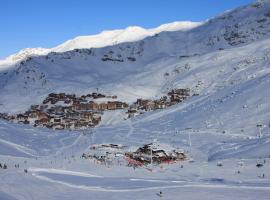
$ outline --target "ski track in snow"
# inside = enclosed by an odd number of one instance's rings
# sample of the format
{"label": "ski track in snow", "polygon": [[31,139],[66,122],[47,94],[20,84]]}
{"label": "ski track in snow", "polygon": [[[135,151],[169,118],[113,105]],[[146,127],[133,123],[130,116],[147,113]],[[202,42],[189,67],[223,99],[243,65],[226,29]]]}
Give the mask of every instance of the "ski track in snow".
{"label": "ski track in snow", "polygon": [[[140,188],[125,188],[125,187],[117,189],[112,189],[117,186],[117,181],[119,181],[120,186],[123,184],[123,179],[119,178],[111,178],[98,176],[84,173],[53,169],[47,169],[29,168],[30,172],[37,178],[43,180],[64,185],[68,187],[87,190],[105,192],[134,192],[152,190],[156,190],[174,188],[182,188],[186,187],[199,188],[221,188],[232,189],[237,188],[235,189],[258,190],[265,190],[270,191],[270,186],[261,186],[254,184],[241,183],[217,184],[211,184],[211,182],[190,182],[179,180],[180,181],[174,180],[158,180],[144,179],[140,179],[124,178],[124,184],[128,185],[133,182],[141,182]],[[40,175],[41,172],[47,172],[49,174],[56,174],[64,176],[67,175],[83,177],[86,177],[90,179],[96,178],[95,181],[98,186],[87,186],[79,183],[73,184],[72,183],[59,180],[52,178],[47,177],[46,174]],[[110,186],[109,188],[103,187],[99,185],[99,179],[105,179],[110,182],[115,180],[114,185]],[[143,183],[145,182],[156,183],[160,183],[160,186],[144,186]],[[174,184],[172,185],[165,185],[167,184]]]}

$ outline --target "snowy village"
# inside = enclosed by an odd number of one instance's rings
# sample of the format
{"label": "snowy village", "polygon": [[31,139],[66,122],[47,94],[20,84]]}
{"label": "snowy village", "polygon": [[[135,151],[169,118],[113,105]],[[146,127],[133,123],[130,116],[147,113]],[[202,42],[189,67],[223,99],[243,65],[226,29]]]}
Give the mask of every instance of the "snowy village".
{"label": "snowy village", "polygon": [[270,0],[239,0],[201,1],[197,0],[181,1],[175,0],[121,1],[51,1],[12,0],[1,2],[0,65],[0,200],[188,200],[270,200],[270,194]]}
{"label": "snowy village", "polygon": [[[4,113],[0,113],[0,118],[7,120],[25,124],[30,124],[36,127],[42,127],[51,128],[55,130],[72,129],[79,129],[95,127],[101,121],[103,112],[108,110],[127,109],[126,113],[128,118],[141,114],[148,111],[165,108],[184,101],[190,94],[190,89],[177,89],[169,92],[168,96],[164,96],[158,100],[139,99],[134,103],[130,105],[124,102],[116,101],[117,96],[109,96],[99,93],[92,93],[78,97],[74,94],[57,93],[50,93],[44,100],[41,105],[32,105],[30,109],[22,114],[18,114],[14,116]],[[101,100],[99,103],[94,100]]]}

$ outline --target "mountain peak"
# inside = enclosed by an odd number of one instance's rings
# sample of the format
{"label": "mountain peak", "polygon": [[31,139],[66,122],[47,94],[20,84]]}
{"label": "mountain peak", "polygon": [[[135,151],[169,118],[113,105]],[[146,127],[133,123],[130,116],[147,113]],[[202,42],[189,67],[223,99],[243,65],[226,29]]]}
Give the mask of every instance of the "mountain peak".
{"label": "mountain peak", "polygon": [[66,42],[52,49],[54,51],[59,52],[63,52],[75,49],[86,48],[96,48],[103,47],[125,42],[132,42],[137,41],[149,36],[153,36],[155,34],[165,31],[185,31],[196,27],[202,24],[201,22],[182,21],[184,22],[175,22],[162,25],[156,28],[145,29],[139,26],[130,26],[124,29],[108,30],[103,31],[99,34],[86,36],[80,36]]}
{"label": "mountain peak", "polygon": [[152,36],[155,34],[165,31],[185,31],[196,27],[202,24],[201,22],[182,21],[184,22],[178,21],[180,22],[174,22],[162,25],[156,28],[146,29],[139,26],[130,26],[124,29],[108,30],[102,31],[101,33],[94,35],[83,36],[79,36],[73,39],[67,41],[51,49],[41,48],[27,48],[20,51],[19,52],[8,57],[4,60],[0,61],[0,65],[17,62],[26,58],[33,55],[44,55],[50,52],[63,52],[72,50],[76,49],[89,48],[98,48],[102,47],[109,46],[125,42],[132,42],[144,39],[145,37]]}

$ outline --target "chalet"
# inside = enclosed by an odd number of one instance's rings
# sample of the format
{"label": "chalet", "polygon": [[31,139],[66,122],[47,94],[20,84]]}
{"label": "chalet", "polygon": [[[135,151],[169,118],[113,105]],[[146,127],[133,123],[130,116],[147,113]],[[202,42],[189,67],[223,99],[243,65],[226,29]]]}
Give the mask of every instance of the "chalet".
{"label": "chalet", "polygon": [[90,101],[88,105],[89,110],[98,110],[99,109],[99,105],[96,103],[92,101]]}
{"label": "chalet", "polygon": [[171,151],[166,151],[162,149],[159,149],[153,148],[152,144],[147,144],[142,147],[138,148],[135,152],[130,152],[125,154],[127,157],[135,161],[139,162],[143,164],[149,164],[152,162],[158,164],[166,162],[167,163],[184,160],[186,159],[186,155],[182,152],[179,152],[175,150]]}
{"label": "chalet", "polygon": [[128,107],[128,104],[121,102],[117,101],[115,102],[116,104],[116,108],[118,109],[122,109]]}
{"label": "chalet", "polygon": [[148,100],[144,102],[143,107],[146,111],[154,110],[155,108],[155,103],[153,102],[154,101]]}
{"label": "chalet", "polygon": [[151,154],[151,147],[152,143],[148,144],[146,144],[142,147],[138,148],[136,152],[137,153],[141,154],[142,153],[147,154]]}
{"label": "chalet", "polygon": [[92,121],[96,126],[101,120],[101,116],[95,115],[94,117],[93,115],[93,119]]}
{"label": "chalet", "polygon": [[73,103],[72,108],[74,110],[87,110],[87,104],[79,103]]}
{"label": "chalet", "polygon": [[66,97],[65,93],[59,93],[58,98],[63,99]]}
{"label": "chalet", "polygon": [[117,103],[115,102],[110,102],[109,100],[108,105],[108,110],[113,110],[117,109]]}
{"label": "chalet", "polygon": [[70,112],[72,111],[68,112],[67,111],[66,116],[67,118],[78,119],[82,116],[81,115],[79,112],[74,111]]}
{"label": "chalet", "polygon": [[158,100],[153,102],[155,103],[155,109],[164,109],[166,106],[166,101]]}
{"label": "chalet", "polygon": [[170,100],[172,101],[170,102],[181,102],[186,99],[186,96],[182,96],[178,94],[171,94]]}
{"label": "chalet", "polygon": [[23,114],[18,114],[16,117],[17,120],[21,122],[28,120],[28,116]]}
{"label": "chalet", "polygon": [[108,104],[106,103],[101,103],[97,106],[99,106],[99,110],[104,110],[108,109]]}
{"label": "chalet", "polygon": [[160,98],[160,101],[166,102],[168,98],[167,96],[164,96]]}
{"label": "chalet", "polygon": [[90,112],[84,112],[83,115],[83,119],[87,120],[88,121],[92,121],[93,118],[93,114]]}
{"label": "chalet", "polygon": [[53,123],[61,123],[62,121],[62,119],[60,118],[52,118],[51,121]]}
{"label": "chalet", "polygon": [[98,110],[100,109],[98,104],[94,102],[90,101],[89,103],[77,103],[72,105],[72,110]]}
{"label": "chalet", "polygon": [[149,110],[153,110],[155,107],[155,103],[152,101],[151,100],[137,99],[137,102],[136,100],[135,104],[138,108],[142,110],[147,110],[145,111]]}
{"label": "chalet", "polygon": [[13,115],[9,116],[8,115],[6,119],[9,120],[15,120],[16,117]]}
{"label": "chalet", "polygon": [[38,111],[37,114],[37,119],[39,120],[43,119],[47,119],[48,121],[49,118],[47,114],[41,111]]}
{"label": "chalet", "polygon": [[138,100],[134,103],[138,106],[141,106],[142,104],[143,99],[139,98],[141,99],[136,99]]}

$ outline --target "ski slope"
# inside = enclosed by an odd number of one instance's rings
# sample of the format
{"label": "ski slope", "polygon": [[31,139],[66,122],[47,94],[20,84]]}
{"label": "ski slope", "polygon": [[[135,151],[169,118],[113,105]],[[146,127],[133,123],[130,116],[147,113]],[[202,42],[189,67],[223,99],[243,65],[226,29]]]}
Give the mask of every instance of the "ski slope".
{"label": "ski slope", "polygon": [[[173,88],[190,88],[192,96],[183,102],[167,108],[148,112],[129,119],[125,119],[125,110],[105,112],[100,125],[91,130],[77,131],[54,131],[50,129],[34,127],[0,120],[0,164],[7,164],[8,169],[0,169],[0,199],[13,200],[44,199],[48,200],[61,199],[180,199],[219,199],[223,200],[234,199],[269,199],[270,193],[270,106],[269,101],[270,67],[270,0],[261,0],[248,5],[222,14],[201,24],[181,24],[175,23],[147,31],[137,27],[111,32],[104,32],[97,36],[78,37],[59,46],[57,52],[47,52],[29,56],[28,52],[17,61],[0,64],[0,112],[17,113],[25,111],[33,104],[39,104],[49,92],[65,92],[80,95],[92,92],[98,88],[100,92],[110,95],[117,95],[118,100],[133,103],[137,98],[152,99],[160,98]],[[145,166],[135,169],[116,159],[110,164],[101,164],[92,160],[82,158],[82,154],[89,151],[92,145],[107,144],[117,144],[125,146],[130,150],[135,150],[143,145],[154,142],[166,149],[183,149],[189,159],[180,163]],[[92,45],[91,38],[108,37],[108,43]],[[112,34],[117,34],[115,42],[109,38]],[[90,42],[82,42],[87,46],[81,46],[80,42],[85,40]],[[157,195],[162,190],[162,197]]]}

